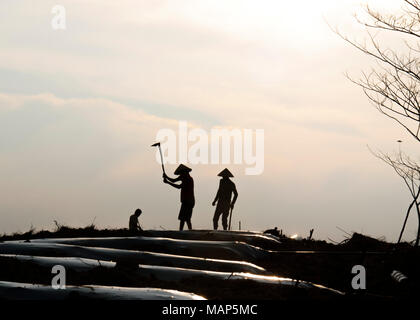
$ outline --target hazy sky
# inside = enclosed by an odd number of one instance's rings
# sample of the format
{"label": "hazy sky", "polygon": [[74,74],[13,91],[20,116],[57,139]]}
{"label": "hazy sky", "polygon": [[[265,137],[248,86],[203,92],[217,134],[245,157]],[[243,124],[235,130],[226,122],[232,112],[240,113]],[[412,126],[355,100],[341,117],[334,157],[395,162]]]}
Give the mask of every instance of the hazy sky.
{"label": "hazy sky", "polygon": [[[377,112],[360,90],[343,76],[346,71],[356,76],[375,63],[339,38],[328,26],[326,21],[354,38],[363,39],[366,34],[351,16],[360,10],[361,1],[347,0],[258,1],[252,0],[211,1],[63,0],[59,3],[67,9],[67,29],[59,31],[51,29],[51,10],[57,1],[1,0],[0,8],[0,232],[27,231],[32,224],[37,229],[52,228],[54,220],[72,226],[84,226],[94,221],[98,227],[126,227],[129,215],[138,207],[144,209],[141,221],[144,228],[177,229],[180,192],[162,183],[160,166],[155,160],[155,150],[150,148],[160,128],[177,128],[178,120],[185,120],[192,126],[208,130],[213,127],[265,129],[265,170],[261,176],[245,176],[243,166],[230,165],[240,195],[233,214],[233,224],[236,228],[240,219],[243,229],[260,230],[277,226],[286,233],[307,236],[312,227],[316,238],[342,240],[345,235],[335,227],[396,241],[409,201],[409,193],[393,171],[370,154],[366,145],[389,152],[398,149],[396,140],[402,139],[405,150],[415,150],[416,144],[395,124]],[[191,165],[196,187],[196,205],[192,219],[194,228],[211,228],[214,208],[211,204],[218,186],[217,174],[225,165]],[[374,7],[390,11],[399,7],[402,1],[369,1]],[[407,240],[415,238],[417,221],[413,216],[407,230]],[[172,173],[176,166],[166,167]]]}

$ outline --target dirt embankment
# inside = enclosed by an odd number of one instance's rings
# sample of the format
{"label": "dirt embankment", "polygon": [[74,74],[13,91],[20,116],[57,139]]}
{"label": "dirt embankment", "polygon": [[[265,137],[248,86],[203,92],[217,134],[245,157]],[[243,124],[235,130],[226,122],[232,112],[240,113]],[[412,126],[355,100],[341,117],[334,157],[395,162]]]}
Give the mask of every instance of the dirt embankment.
{"label": "dirt embankment", "polygon": [[[313,240],[294,240],[286,237],[266,239],[259,234],[255,237],[251,234],[216,234],[210,231],[197,231],[193,233],[176,233],[172,238],[202,241],[219,241],[221,236],[226,241],[228,236],[234,241],[240,239],[253,246],[258,242],[259,247],[270,254],[254,262],[274,275],[312,282],[345,292],[347,299],[397,299],[418,298],[420,289],[420,250],[406,243],[396,245],[355,233],[346,241],[340,244],[335,244]],[[311,299],[337,299],[328,293],[320,291],[315,293],[288,286],[275,286],[271,284],[250,282],[245,280],[226,281],[222,280],[210,280],[198,277],[180,281],[165,281],[151,277],[140,277],[138,272],[134,275],[130,270],[118,269],[108,269],[99,267],[85,272],[69,272],[68,277],[69,284],[76,285],[91,284],[136,287],[153,287],[192,292],[210,299],[274,299],[278,300]],[[0,280],[45,284],[50,285],[51,269],[31,263],[3,257],[0,263]],[[114,237],[128,237],[134,235],[125,229],[109,230],[97,230],[93,227],[77,229],[62,227],[55,232],[43,231],[1,237],[0,241],[27,240],[43,238]],[[351,285],[352,279],[355,275],[351,272],[354,265],[363,265],[366,270],[366,290],[354,290]],[[401,272],[409,278],[401,283],[392,279],[391,274],[395,269]],[[146,232],[140,234],[147,237],[162,236],[162,232]]]}

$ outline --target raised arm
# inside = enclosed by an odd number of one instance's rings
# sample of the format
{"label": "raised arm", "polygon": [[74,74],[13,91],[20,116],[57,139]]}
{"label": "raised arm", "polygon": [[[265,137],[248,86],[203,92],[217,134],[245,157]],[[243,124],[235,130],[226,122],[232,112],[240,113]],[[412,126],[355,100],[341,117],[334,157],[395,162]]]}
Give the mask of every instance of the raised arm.
{"label": "raised arm", "polygon": [[181,189],[182,185],[181,184],[179,185],[174,183],[170,181],[166,178],[164,178],[163,182],[170,185],[175,188],[180,189]]}
{"label": "raised arm", "polygon": [[171,178],[164,173],[163,176],[163,178],[171,182],[176,182],[181,180],[180,176],[179,176],[176,178]]}

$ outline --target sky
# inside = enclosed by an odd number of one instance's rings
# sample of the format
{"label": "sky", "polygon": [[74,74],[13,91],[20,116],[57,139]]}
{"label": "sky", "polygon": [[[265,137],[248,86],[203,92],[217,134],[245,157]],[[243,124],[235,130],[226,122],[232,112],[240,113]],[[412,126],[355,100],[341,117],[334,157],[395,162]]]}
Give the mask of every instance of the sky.
{"label": "sky", "polygon": [[[354,20],[353,13],[360,14],[363,2],[385,12],[399,11],[402,1],[388,0],[365,1],[345,0],[260,1],[150,0],[145,1],[63,0],[59,3],[66,9],[66,30],[53,30],[51,22],[56,1],[2,0],[0,7],[0,233],[25,232],[32,226],[38,230],[54,228],[54,220],[61,224],[78,227],[93,223],[100,228],[127,227],[129,215],[137,208],[142,208],[141,225],[146,229],[174,229],[178,228],[179,191],[163,184],[160,164],[156,162],[156,150],[150,147],[160,129],[177,130],[179,121],[187,121],[190,127],[208,131],[214,128],[264,129],[264,172],[259,175],[244,175],[244,165],[228,164],[190,165],[195,183],[196,204],[192,220],[194,229],[211,229],[214,210],[211,204],[218,188],[217,173],[227,166],[233,172],[239,195],[233,214],[232,225],[236,230],[241,220],[242,229],[260,231],[276,226],[288,235],[307,236],[313,227],[316,239],[340,241],[348,236],[341,229],[396,241],[410,200],[409,192],[392,170],[373,156],[368,148],[390,152],[398,149],[397,139],[404,140],[400,147],[416,156],[416,143],[401,128],[378,112],[369,102],[361,90],[345,77],[346,72],[356,77],[376,64],[340,38],[330,27],[336,28],[353,39],[366,39],[365,30]],[[406,240],[414,240],[418,221],[413,215],[406,231]],[[166,164],[166,170],[171,174],[178,164]],[[389,38],[394,47],[402,44]]]}

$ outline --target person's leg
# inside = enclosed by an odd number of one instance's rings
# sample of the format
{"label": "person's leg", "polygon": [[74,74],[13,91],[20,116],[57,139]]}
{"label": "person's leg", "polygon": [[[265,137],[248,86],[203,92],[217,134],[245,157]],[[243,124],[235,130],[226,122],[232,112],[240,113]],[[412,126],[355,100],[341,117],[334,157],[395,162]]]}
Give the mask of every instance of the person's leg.
{"label": "person's leg", "polygon": [[220,211],[216,208],[213,219],[213,224],[214,230],[217,230],[218,228],[218,222],[220,215]]}
{"label": "person's leg", "polygon": [[184,203],[181,203],[180,211],[178,217],[178,218],[180,221],[179,230],[182,231],[184,227],[185,220],[186,220],[185,216],[186,206]]}
{"label": "person's leg", "polygon": [[187,214],[187,220],[186,218],[187,225],[189,230],[192,230],[192,225],[191,221],[193,210],[194,204],[190,204],[188,207]]}
{"label": "person's leg", "polygon": [[[229,202],[218,202],[218,204],[216,208],[217,216],[217,220],[219,220],[221,214],[222,216],[222,221],[223,229],[226,230],[227,230],[227,219],[229,215],[229,209],[230,205]],[[216,218],[216,214],[215,212],[215,216]]]}
{"label": "person's leg", "polygon": [[223,228],[226,232],[228,225],[227,221],[228,215],[229,214],[224,213],[223,212],[222,219]]}

